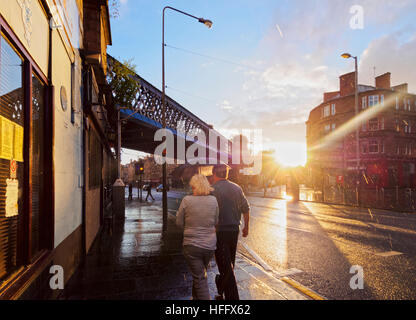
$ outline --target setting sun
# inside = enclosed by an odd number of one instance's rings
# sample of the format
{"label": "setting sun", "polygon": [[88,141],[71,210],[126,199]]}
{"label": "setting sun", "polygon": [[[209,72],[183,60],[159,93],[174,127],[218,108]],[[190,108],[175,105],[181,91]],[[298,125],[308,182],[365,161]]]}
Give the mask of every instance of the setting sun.
{"label": "setting sun", "polygon": [[303,166],[306,164],[306,144],[298,142],[279,142],[274,145],[275,154],[275,158],[278,163],[284,166],[290,167]]}

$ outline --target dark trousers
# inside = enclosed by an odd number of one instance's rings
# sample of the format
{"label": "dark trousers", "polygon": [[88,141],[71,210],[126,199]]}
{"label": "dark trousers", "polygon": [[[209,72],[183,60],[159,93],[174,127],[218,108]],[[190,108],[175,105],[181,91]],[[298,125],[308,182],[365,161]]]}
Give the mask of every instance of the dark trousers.
{"label": "dark trousers", "polygon": [[146,202],[149,196],[154,200],[155,200],[151,193],[151,189],[150,190],[149,189],[145,200]]}
{"label": "dark trousers", "polygon": [[220,294],[223,292],[226,300],[239,300],[239,296],[234,271],[235,259],[238,239],[239,231],[218,231],[217,234],[217,248],[215,254],[216,261],[220,274],[219,280],[217,286]]}

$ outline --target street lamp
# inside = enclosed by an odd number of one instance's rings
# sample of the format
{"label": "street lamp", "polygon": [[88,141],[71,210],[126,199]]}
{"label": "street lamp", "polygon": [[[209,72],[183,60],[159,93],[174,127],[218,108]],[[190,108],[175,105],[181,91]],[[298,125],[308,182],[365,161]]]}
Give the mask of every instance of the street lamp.
{"label": "street lamp", "polygon": [[[356,56],[352,56],[351,54],[347,53],[343,53],[340,57],[347,59],[353,58],[355,61],[355,116],[357,117],[359,112],[358,101],[358,57]],[[356,189],[357,205],[359,205],[358,183],[360,175],[360,164],[359,133],[359,124],[357,121],[356,128],[356,148],[357,174]]]}
{"label": "street lamp", "polygon": [[[211,28],[213,24],[211,20],[206,19],[197,17],[185,12],[175,8],[169,6],[163,7],[162,30],[162,123],[163,129],[166,129],[166,120],[165,87],[166,89],[165,80],[165,26],[165,11],[168,9],[172,10],[192,18],[203,24],[209,28]],[[163,215],[163,231],[167,231],[167,165],[165,161],[162,167],[163,174],[162,179],[163,188],[162,193]]]}

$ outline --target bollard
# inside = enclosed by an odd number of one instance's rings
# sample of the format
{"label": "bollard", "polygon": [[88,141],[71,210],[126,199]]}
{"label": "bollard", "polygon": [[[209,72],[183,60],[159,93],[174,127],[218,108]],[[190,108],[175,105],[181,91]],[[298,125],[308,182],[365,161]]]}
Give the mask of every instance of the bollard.
{"label": "bollard", "polygon": [[113,216],[117,218],[124,218],[125,216],[125,186],[122,180],[121,179],[117,179],[113,185],[113,196],[112,194],[113,199],[112,202]]}

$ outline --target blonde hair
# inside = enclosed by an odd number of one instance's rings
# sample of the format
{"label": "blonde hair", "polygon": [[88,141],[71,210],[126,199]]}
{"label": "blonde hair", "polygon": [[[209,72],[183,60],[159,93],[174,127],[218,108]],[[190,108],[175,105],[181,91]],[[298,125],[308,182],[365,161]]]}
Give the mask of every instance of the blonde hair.
{"label": "blonde hair", "polygon": [[210,194],[210,192],[214,190],[210,185],[206,177],[206,176],[199,174],[195,174],[191,179],[189,183],[189,184],[193,189],[193,193],[196,195],[201,196],[205,196]]}

